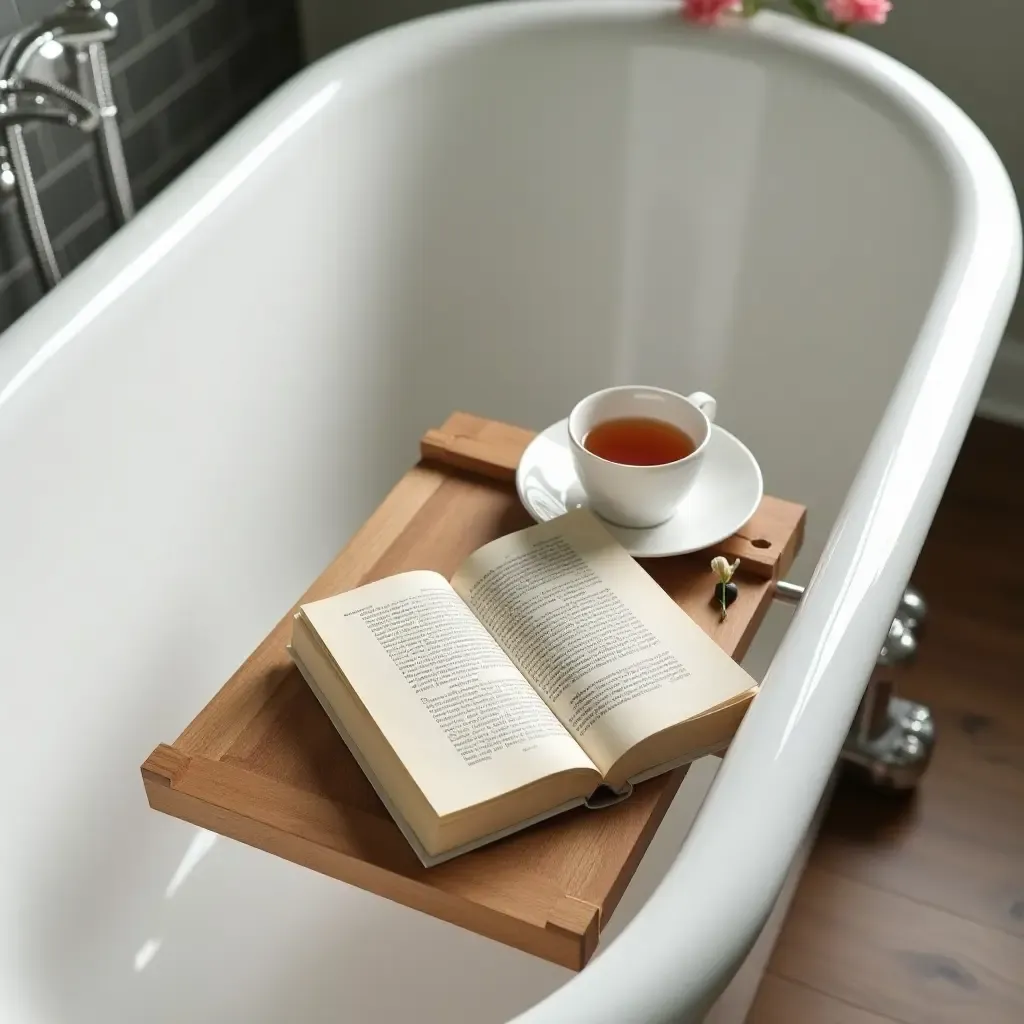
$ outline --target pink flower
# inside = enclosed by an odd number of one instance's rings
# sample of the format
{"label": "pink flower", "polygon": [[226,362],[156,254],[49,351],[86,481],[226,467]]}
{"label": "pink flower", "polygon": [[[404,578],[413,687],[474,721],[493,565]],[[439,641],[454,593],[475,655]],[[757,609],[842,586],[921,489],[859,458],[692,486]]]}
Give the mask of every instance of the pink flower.
{"label": "pink flower", "polygon": [[738,9],[740,5],[738,0],[683,0],[682,7],[682,14],[685,19],[695,23],[707,25],[715,24],[723,13]]}
{"label": "pink flower", "polygon": [[888,15],[892,8],[891,0],[826,0],[826,8],[835,20],[842,24],[848,24],[860,22],[879,24],[885,23]]}

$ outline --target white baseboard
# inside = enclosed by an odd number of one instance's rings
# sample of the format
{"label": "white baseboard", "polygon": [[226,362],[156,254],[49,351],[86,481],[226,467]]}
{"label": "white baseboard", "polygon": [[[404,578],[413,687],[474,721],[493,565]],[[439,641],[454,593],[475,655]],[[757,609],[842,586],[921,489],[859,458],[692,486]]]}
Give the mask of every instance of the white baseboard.
{"label": "white baseboard", "polygon": [[998,352],[978,406],[978,415],[985,418],[1024,427],[1024,340],[1006,337]]}

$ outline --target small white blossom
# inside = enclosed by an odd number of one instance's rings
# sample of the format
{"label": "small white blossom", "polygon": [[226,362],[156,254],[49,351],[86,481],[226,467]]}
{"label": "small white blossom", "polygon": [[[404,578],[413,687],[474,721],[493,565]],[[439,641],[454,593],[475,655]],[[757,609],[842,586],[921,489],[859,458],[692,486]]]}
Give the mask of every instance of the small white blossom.
{"label": "small white blossom", "polygon": [[731,565],[725,557],[718,556],[711,560],[711,569],[716,574],[723,585],[730,582],[740,563],[740,559],[736,559]]}

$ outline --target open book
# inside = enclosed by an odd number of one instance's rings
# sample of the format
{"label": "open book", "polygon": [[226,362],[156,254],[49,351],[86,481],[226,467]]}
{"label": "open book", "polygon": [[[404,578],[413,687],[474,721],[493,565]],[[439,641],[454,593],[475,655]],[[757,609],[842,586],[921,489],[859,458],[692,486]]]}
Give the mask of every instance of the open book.
{"label": "open book", "polygon": [[301,607],[294,617],[290,655],[422,862],[428,867],[576,805],[598,806],[627,795],[635,783],[727,746],[756,690],[756,682],[698,627],[588,511],[576,511],[488,543],[466,558],[450,582],[431,571],[408,571]]}

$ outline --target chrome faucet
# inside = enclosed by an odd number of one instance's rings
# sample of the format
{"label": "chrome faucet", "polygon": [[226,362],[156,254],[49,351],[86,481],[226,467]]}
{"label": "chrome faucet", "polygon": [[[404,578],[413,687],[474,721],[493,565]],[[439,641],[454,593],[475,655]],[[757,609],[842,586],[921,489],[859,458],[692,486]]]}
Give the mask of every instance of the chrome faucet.
{"label": "chrome faucet", "polygon": [[0,79],[0,127],[29,123],[33,121],[53,121],[88,132],[95,130],[99,122],[100,112],[96,106],[74,92],[56,83],[50,83],[29,78],[13,79]]}
{"label": "chrome faucet", "polygon": [[94,43],[111,42],[117,35],[118,22],[115,13],[104,10],[99,0],[69,0],[65,7],[21,30],[12,37],[0,58],[0,77],[7,78],[24,71],[29,60],[42,48],[52,42],[80,49]]}
{"label": "chrome faucet", "polygon": [[[5,137],[7,154],[0,153],[0,188],[18,190],[22,222],[32,241],[36,262],[45,288],[52,288],[62,278],[43,215],[23,133],[23,124],[33,121],[47,121],[95,134],[110,204],[117,224],[123,224],[134,215],[134,205],[117,122],[117,116],[104,45],[117,37],[118,17],[104,8],[101,0],[69,0],[63,8],[14,34],[0,55],[0,125]],[[54,62],[69,51],[77,74],[78,92],[57,81],[45,81],[29,73],[37,62]]]}

